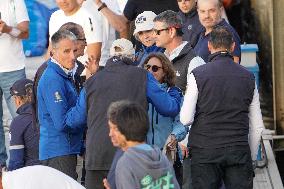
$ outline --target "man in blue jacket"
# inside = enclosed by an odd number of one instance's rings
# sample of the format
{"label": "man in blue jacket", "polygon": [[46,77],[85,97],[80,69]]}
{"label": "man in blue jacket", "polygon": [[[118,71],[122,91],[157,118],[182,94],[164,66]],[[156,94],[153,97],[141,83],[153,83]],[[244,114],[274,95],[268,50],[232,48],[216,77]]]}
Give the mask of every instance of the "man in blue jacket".
{"label": "man in blue jacket", "polygon": [[74,34],[66,30],[62,30],[55,33],[51,39],[52,51],[53,57],[48,61],[48,65],[39,82],[38,87],[37,100],[38,98],[38,115],[40,127],[39,159],[42,160],[43,164],[59,170],[75,179],[77,176],[76,172],[77,158],[77,154],[79,154],[82,147],[82,142],[84,124],[71,124],[67,125],[65,122],[65,118],[68,110],[76,104],[77,98],[77,92],[72,77],[72,70],[75,65],[75,42],[76,38]]}

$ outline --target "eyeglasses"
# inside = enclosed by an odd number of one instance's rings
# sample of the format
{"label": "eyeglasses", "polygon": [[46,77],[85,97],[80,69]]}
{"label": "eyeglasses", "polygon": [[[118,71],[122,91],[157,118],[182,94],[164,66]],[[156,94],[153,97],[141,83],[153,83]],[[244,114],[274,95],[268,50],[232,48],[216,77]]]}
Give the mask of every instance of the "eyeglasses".
{"label": "eyeglasses", "polygon": [[170,28],[163,28],[165,29],[156,30],[158,29],[153,29],[153,30],[156,35],[160,35],[161,32],[169,29]]}
{"label": "eyeglasses", "polygon": [[[178,2],[182,2],[183,0],[178,0],[176,1]],[[190,0],[185,0],[183,1],[192,1]]]}
{"label": "eyeglasses", "polygon": [[76,40],[81,41],[82,41],[86,43],[86,38],[79,38]]}
{"label": "eyeglasses", "polygon": [[147,64],[146,63],[145,68],[148,72],[150,68],[151,70],[152,68],[152,72],[156,72],[160,69],[161,69],[163,68],[156,65],[151,65]]}

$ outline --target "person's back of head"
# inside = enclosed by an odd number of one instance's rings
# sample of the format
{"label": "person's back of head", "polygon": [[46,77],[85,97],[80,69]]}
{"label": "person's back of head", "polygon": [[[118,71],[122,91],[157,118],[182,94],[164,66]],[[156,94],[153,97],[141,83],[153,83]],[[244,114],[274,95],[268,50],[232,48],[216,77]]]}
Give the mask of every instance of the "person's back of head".
{"label": "person's back of head", "polygon": [[132,64],[134,59],[135,54],[135,50],[131,41],[127,40],[128,39],[120,38],[122,39],[118,39],[113,42],[111,47],[110,50],[110,56],[112,57],[116,57],[122,60],[126,63],[128,64]]}
{"label": "person's back of head", "polygon": [[10,93],[14,98],[15,103],[17,108],[24,104],[29,103],[32,101],[33,87],[33,81],[32,81],[28,79],[20,79],[14,83],[10,89]]}
{"label": "person's back of head", "polygon": [[233,36],[229,29],[227,27],[223,26],[215,26],[212,31],[209,35],[208,47],[211,53],[211,54],[220,51],[225,51],[230,53],[233,51],[235,43],[234,42]]}
{"label": "person's back of head", "polygon": [[125,136],[126,141],[140,142],[141,143],[145,141],[146,137],[149,127],[149,122],[148,115],[144,108],[140,105],[134,102],[132,102],[125,100],[114,102],[109,106],[108,110],[107,115],[109,122],[110,122],[115,125],[121,134]]}

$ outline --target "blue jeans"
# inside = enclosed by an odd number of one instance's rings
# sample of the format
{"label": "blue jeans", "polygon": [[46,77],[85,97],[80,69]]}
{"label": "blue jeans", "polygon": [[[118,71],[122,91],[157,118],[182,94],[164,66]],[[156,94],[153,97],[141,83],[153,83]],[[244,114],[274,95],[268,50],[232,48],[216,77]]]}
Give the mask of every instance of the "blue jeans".
{"label": "blue jeans", "polygon": [[3,94],[4,96],[4,97],[10,113],[13,118],[17,115],[16,112],[16,107],[12,98],[11,97],[10,93],[10,89],[14,83],[15,82],[20,79],[25,78],[26,78],[25,69],[9,72],[0,72],[0,165],[5,165],[6,163],[7,156],[5,144],[5,136],[3,126],[3,104],[2,106]]}

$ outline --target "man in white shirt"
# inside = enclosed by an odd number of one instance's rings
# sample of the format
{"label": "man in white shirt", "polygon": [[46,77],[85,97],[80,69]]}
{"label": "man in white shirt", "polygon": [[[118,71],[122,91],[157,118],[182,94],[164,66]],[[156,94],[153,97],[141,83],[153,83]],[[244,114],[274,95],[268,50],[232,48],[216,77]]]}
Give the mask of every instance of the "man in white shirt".
{"label": "man in white shirt", "polygon": [[[83,8],[85,8],[93,17],[101,19],[102,25],[102,45],[100,62],[99,63],[100,67],[104,67],[106,63],[110,56],[109,54],[109,50],[113,42],[116,38],[115,28],[111,25],[109,21],[101,12],[101,11],[97,5],[93,0],[85,0],[81,2]],[[119,7],[117,0],[103,0],[103,1],[107,6],[112,11],[117,14],[120,14]]]}
{"label": "man in white shirt", "polygon": [[86,189],[75,180],[61,172],[55,169],[46,166],[36,165],[34,166],[30,166],[15,170],[16,171],[8,171],[10,172],[3,171],[2,176],[0,179],[0,189]]}
{"label": "man in white shirt", "polygon": [[[86,38],[87,46],[86,53],[89,58],[92,58],[97,61],[100,61],[102,42],[102,27],[101,18],[96,18],[92,15],[85,9],[81,7],[77,0],[55,0],[60,10],[56,11],[51,15],[49,23],[49,34],[50,38],[62,25],[68,22],[72,22],[81,25],[84,31]],[[83,62],[87,61],[87,56],[81,61]],[[51,49],[49,45],[49,50]],[[46,55],[49,56],[49,54]]]}
{"label": "man in white shirt", "polygon": [[213,29],[210,35],[208,46],[211,53],[208,63],[193,70],[188,79],[187,91],[186,92],[180,114],[180,120],[185,125],[192,125],[188,139],[192,150],[191,167],[192,180],[193,188],[214,189],[219,189],[223,179],[226,188],[236,188],[253,189],[253,173],[252,160],[256,160],[261,133],[264,127],[260,107],[258,92],[253,74],[238,64],[235,64],[231,53],[235,45],[231,31],[222,25]]}
{"label": "man in white shirt", "polygon": [[29,19],[24,0],[1,0],[0,7],[0,61],[0,125],[0,166],[4,166],[7,158],[5,147],[4,133],[3,128],[3,120],[2,122],[3,114],[2,99],[4,94],[7,105],[12,117],[16,117],[16,108],[12,100],[10,93],[10,88],[14,82],[18,80],[26,77],[25,72],[25,57],[22,44],[22,39],[28,38],[29,34]]}

